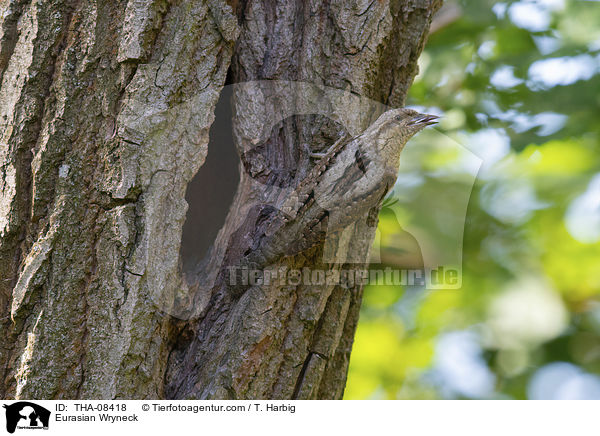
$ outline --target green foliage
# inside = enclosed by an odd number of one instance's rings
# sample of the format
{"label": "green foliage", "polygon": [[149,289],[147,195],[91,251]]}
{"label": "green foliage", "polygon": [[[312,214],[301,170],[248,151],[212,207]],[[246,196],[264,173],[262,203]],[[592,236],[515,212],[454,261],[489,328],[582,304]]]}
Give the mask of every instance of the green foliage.
{"label": "green foliage", "polygon": [[[451,219],[461,192],[472,189],[465,218],[462,252],[462,287],[458,290],[427,290],[413,286],[370,285],[365,288],[364,302],[351,359],[346,398],[600,398],[600,109],[600,2],[577,0],[530,0],[499,2],[476,0],[460,0],[461,17],[431,36],[420,61],[420,73],[411,89],[408,104],[444,116],[436,135],[426,132],[414,138],[405,173],[413,178],[400,178],[395,192],[406,200],[393,210],[385,207],[381,214],[376,249],[389,254],[381,259],[385,266],[400,267],[414,261],[409,252],[415,244],[403,229],[418,221],[440,231],[437,244],[444,244],[443,222]],[[483,159],[474,186],[460,147]],[[441,145],[452,140],[461,146],[453,149]]]}

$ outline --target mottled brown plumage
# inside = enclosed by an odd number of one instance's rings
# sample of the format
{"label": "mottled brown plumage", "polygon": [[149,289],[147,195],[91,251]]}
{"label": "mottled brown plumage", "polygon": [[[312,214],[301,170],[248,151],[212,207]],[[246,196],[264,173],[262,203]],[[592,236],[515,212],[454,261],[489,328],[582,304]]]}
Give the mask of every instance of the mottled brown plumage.
{"label": "mottled brown plumage", "polygon": [[387,111],[361,134],[354,138],[338,140],[316,164],[309,173],[279,207],[271,209],[270,216],[262,222],[253,238],[254,245],[246,251],[240,264],[251,268],[262,269],[282,257],[296,254],[324,241],[328,233],[340,230],[366,214],[371,209],[381,202],[397,178],[400,154],[407,141],[423,128],[436,122],[437,116],[422,114],[410,109],[402,108]]}

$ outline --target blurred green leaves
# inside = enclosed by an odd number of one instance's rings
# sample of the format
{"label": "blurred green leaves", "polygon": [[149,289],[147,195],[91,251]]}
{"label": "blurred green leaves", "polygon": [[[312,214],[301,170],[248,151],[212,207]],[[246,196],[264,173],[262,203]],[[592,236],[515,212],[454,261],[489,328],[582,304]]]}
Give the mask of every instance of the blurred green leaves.
{"label": "blurred green leaves", "polygon": [[420,73],[410,91],[408,105],[445,116],[437,129],[444,135],[422,134],[413,139],[409,167],[400,177],[395,190],[404,200],[392,209],[384,208],[380,216],[378,245],[384,266],[405,267],[418,262],[420,240],[406,230],[414,220],[423,216],[440,223],[455,209],[457,194],[471,188],[468,175],[472,167],[462,155],[440,145],[453,140],[482,160],[468,205],[462,249],[463,285],[460,290],[431,291],[418,288],[371,285],[365,288],[364,302],[351,359],[346,398],[600,398],[600,264],[600,20],[600,2],[579,0],[530,0],[495,2],[488,0],[446,1],[460,6],[461,17],[432,34],[420,61]]}

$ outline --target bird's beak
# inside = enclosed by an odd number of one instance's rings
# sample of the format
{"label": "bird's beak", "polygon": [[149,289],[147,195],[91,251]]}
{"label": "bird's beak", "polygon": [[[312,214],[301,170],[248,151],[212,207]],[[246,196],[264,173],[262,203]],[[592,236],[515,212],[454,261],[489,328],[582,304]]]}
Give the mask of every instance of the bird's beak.
{"label": "bird's beak", "polygon": [[423,127],[435,124],[438,122],[439,117],[435,115],[425,114],[421,114],[416,116],[406,125],[411,126],[423,126]]}

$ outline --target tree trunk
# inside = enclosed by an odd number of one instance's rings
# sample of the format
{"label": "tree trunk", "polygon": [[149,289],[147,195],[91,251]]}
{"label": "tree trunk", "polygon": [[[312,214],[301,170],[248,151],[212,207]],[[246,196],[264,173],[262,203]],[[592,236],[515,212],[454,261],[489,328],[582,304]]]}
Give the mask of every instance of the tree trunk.
{"label": "tree trunk", "polygon": [[[255,285],[235,296],[221,265],[231,251],[248,245],[245,239],[257,221],[250,219],[262,202],[282,193],[277,188],[293,186],[312,165],[306,150],[322,150],[342,129],[338,123],[315,113],[293,114],[272,126],[263,143],[256,147],[247,127],[255,109],[248,101],[251,88],[234,89],[234,142],[241,157],[239,185],[228,214],[207,258],[199,263],[188,259],[202,256],[180,247],[187,208],[186,189],[216,143],[208,142],[215,108],[224,84],[261,80],[303,82],[348,92],[395,107],[402,105],[439,0],[297,1],[150,0],[99,2],[92,0],[4,0],[0,5],[0,223],[1,397],[49,399],[66,398],[342,398],[363,287]],[[366,262],[374,234],[376,210],[356,220],[349,239],[354,262]],[[323,265],[323,244],[273,265],[291,268],[345,268]],[[208,188],[219,186],[219,172],[214,172]],[[366,128],[367,118],[352,128]]]}

